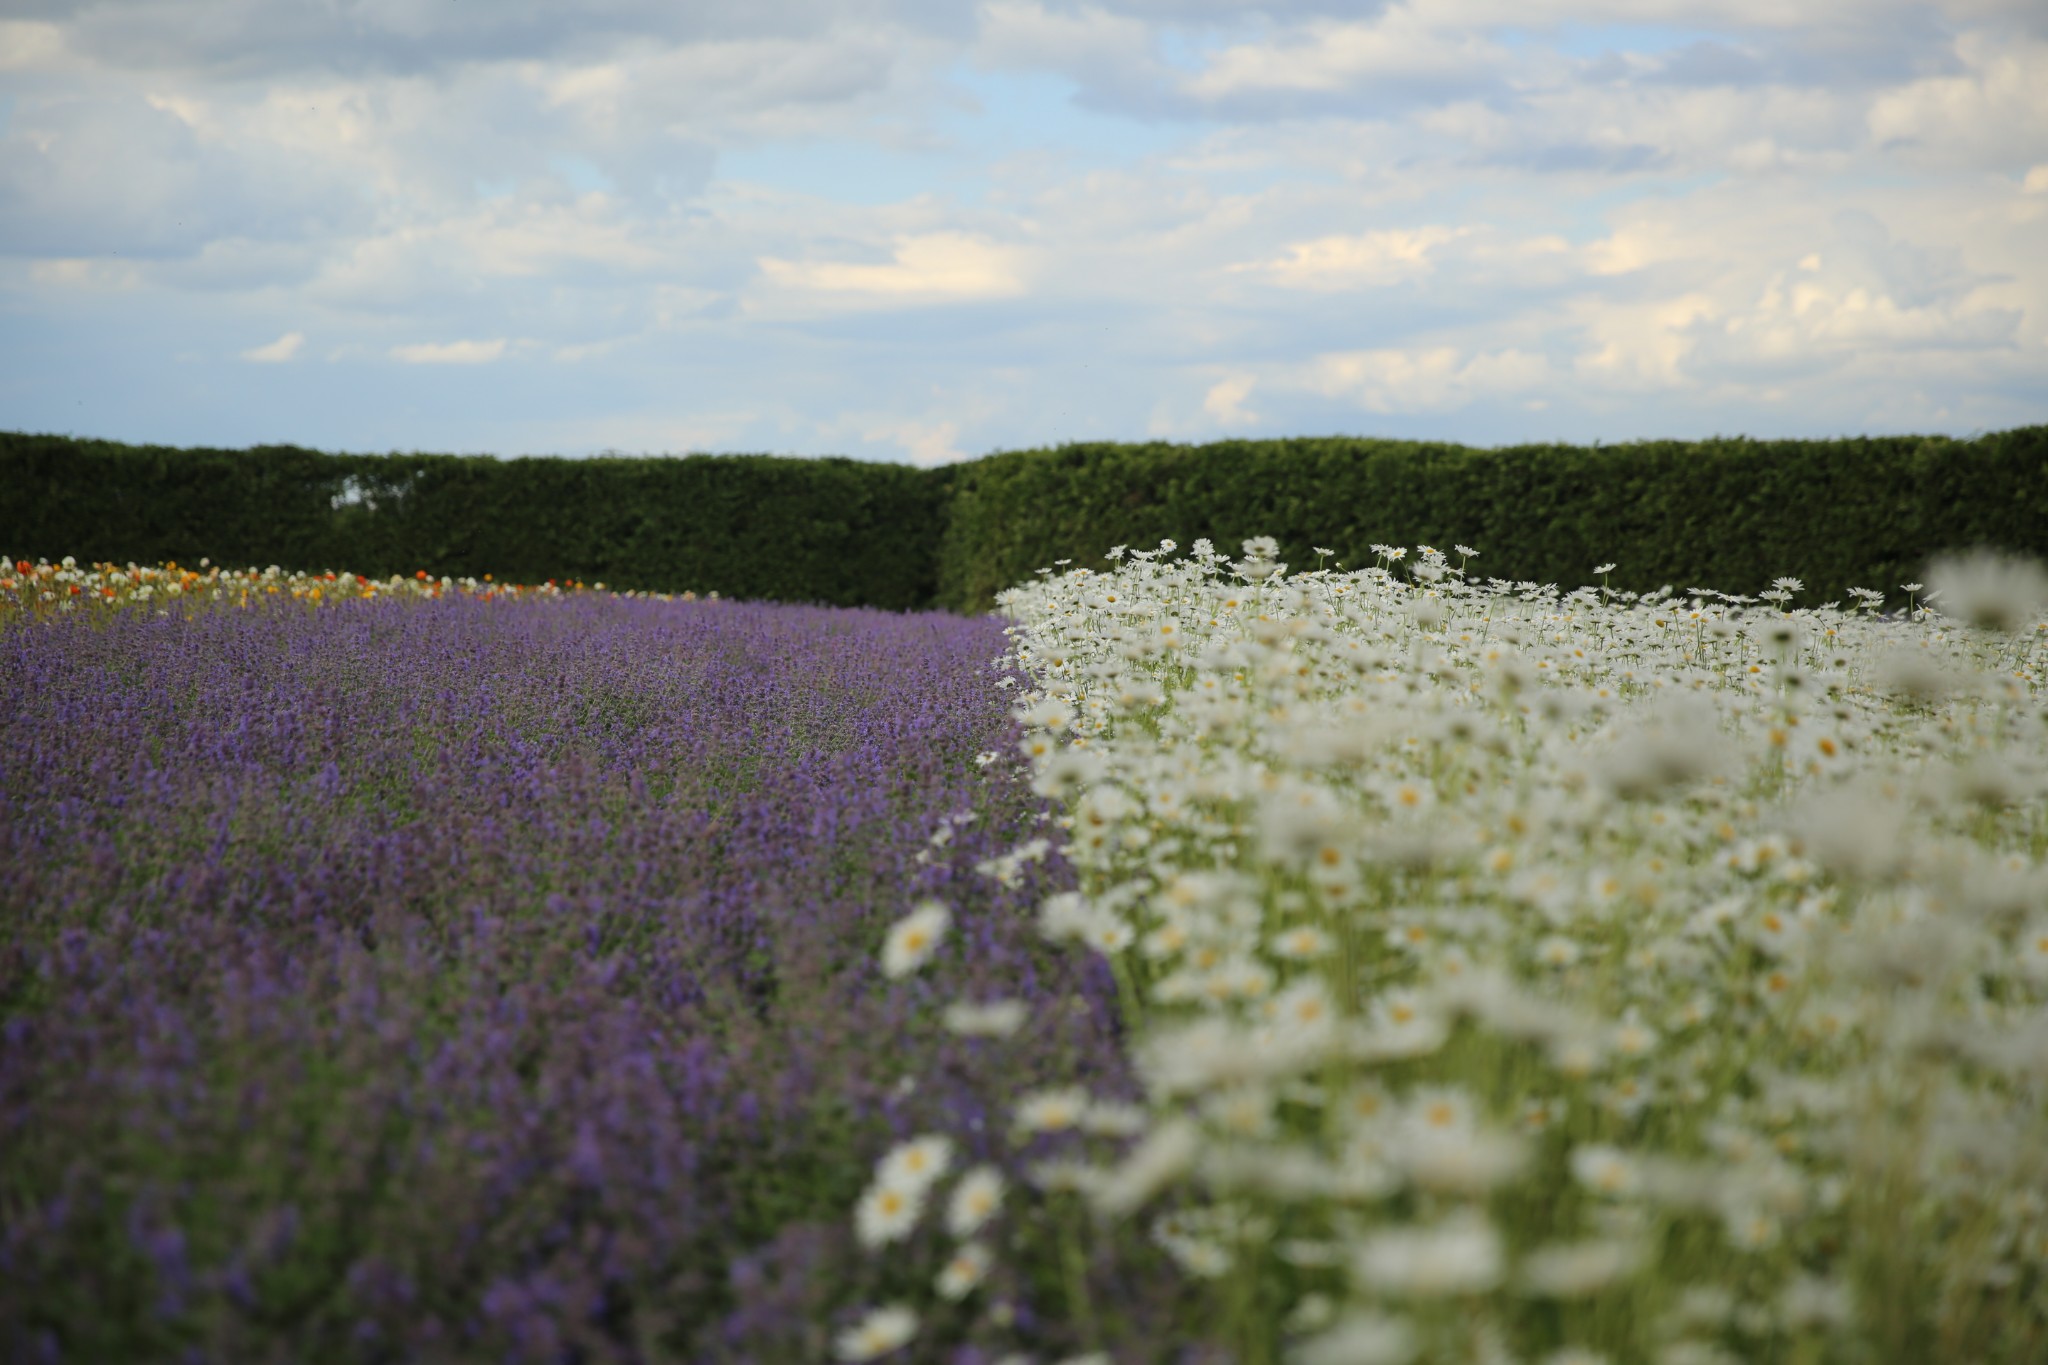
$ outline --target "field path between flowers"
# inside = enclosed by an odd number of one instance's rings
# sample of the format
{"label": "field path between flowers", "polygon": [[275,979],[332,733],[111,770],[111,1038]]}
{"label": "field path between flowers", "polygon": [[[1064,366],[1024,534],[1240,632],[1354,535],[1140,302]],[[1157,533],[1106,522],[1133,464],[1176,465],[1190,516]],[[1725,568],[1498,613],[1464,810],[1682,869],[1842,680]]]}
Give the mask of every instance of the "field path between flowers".
{"label": "field path between flowers", "polygon": [[[878,1155],[917,1130],[953,1132],[970,1160],[994,1157],[1009,1095],[1055,1082],[1135,1095],[1115,1042],[1114,984],[1104,963],[1043,944],[1030,911],[1074,878],[1057,854],[1022,865],[1006,883],[969,870],[1030,836],[1044,810],[1017,764],[983,771],[972,760],[1019,737],[990,669],[1007,645],[997,622],[932,615],[596,598],[506,603],[450,598],[77,615],[0,628],[0,1356],[25,1361],[769,1361],[819,1359],[859,1304],[898,1292],[929,1256],[864,1253],[847,1217]],[[914,981],[885,982],[877,958],[886,927],[919,898],[941,898],[955,915],[947,951]],[[1005,1341],[1067,1347],[1024,1255],[988,1285]],[[1141,1325],[1180,1292],[1159,1264],[1124,1272],[1101,1260],[1094,1292]],[[955,1037],[938,1023],[948,1001],[1021,999],[1035,1022],[1012,1037]],[[978,1309],[962,1308],[952,1360],[978,1360]]]}

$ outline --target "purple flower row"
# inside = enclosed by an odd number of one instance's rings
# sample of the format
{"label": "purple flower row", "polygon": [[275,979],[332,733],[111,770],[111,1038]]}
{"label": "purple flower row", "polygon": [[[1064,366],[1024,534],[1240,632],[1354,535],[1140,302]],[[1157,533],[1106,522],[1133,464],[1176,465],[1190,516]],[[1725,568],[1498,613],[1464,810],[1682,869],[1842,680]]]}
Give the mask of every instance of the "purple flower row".
{"label": "purple flower row", "polygon": [[[971,869],[1035,832],[1042,806],[1003,764],[981,772],[971,756],[1017,740],[988,668],[1004,643],[993,621],[859,611],[599,599],[513,604],[450,600],[55,620],[0,630],[0,1356],[26,1360],[815,1361],[856,1307],[919,1282],[929,1257],[863,1258],[848,1219],[877,1155],[918,1130],[962,1134],[965,1158],[1004,1161],[1009,1097],[1060,1080],[1128,1094],[1107,973],[1037,943],[1030,909],[1072,877],[1055,856],[1006,889]],[[1054,1352],[1068,1344],[1045,1274],[1007,1266],[929,1358],[970,1362],[1022,1338]],[[907,983],[884,980],[878,954],[885,928],[923,896],[948,903],[957,929],[934,965]],[[1142,1257],[1099,1262],[1100,1300],[1125,1304],[1134,1331],[1174,1309],[1171,1279]],[[1032,1003],[1034,1024],[1010,1039],[955,1038],[938,1021],[947,1002],[1001,997]],[[968,811],[944,856],[919,856],[944,817]]]}

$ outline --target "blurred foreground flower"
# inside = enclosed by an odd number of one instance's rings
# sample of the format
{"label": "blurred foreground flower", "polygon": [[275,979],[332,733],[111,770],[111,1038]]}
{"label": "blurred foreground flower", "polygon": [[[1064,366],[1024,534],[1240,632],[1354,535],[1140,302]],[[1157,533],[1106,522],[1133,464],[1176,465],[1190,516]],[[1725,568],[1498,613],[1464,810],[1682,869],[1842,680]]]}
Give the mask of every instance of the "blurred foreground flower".
{"label": "blurred foreground flower", "polygon": [[918,1328],[918,1316],[908,1307],[893,1305],[872,1310],[858,1325],[842,1333],[834,1343],[838,1359],[849,1362],[860,1362],[872,1360],[901,1348],[914,1337]]}
{"label": "blurred foreground flower", "polygon": [[926,900],[890,928],[885,943],[882,959],[883,971],[890,978],[901,978],[917,970],[930,960],[951,923],[951,913],[945,905],[935,900]]}

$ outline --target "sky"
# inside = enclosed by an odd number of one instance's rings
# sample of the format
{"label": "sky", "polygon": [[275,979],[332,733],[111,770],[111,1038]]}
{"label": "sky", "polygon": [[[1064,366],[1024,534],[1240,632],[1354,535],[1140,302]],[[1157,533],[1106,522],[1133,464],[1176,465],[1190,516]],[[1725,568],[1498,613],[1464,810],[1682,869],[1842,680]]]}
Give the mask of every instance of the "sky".
{"label": "sky", "polygon": [[1258,6],[1211,0],[5,0],[0,3],[0,428],[165,444],[521,454],[757,452],[935,464],[1061,442],[1351,434],[1474,443],[1978,432],[2048,421],[2048,6],[2037,0],[1282,0]]}

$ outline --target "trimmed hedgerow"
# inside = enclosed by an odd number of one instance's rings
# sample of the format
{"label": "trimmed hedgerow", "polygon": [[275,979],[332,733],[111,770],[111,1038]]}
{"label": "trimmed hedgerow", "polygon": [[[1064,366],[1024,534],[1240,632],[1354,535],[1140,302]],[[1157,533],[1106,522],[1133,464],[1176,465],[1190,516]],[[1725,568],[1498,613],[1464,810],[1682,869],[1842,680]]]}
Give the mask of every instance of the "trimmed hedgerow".
{"label": "trimmed hedgerow", "polygon": [[940,602],[955,609],[984,608],[1003,589],[1064,557],[1101,570],[1112,544],[1151,545],[1167,535],[1233,544],[1253,535],[1272,535],[1286,559],[1313,568],[1317,546],[1350,568],[1369,564],[1374,543],[1484,546],[1475,574],[1573,587],[1593,582],[1596,561],[1616,561],[1611,586],[1637,590],[1710,583],[1724,591],[1755,593],[1777,574],[1798,573],[1821,598],[1838,598],[1849,585],[1892,585],[1915,576],[1931,553],[1973,546],[2048,553],[2048,425],[1961,441],[1938,437],[1861,438],[1835,441],[1664,441],[1615,446],[1530,445],[1484,451],[1450,444],[1334,438],[1223,442],[1200,446],[1100,443],[1008,452],[958,467],[938,570]]}
{"label": "trimmed hedgerow", "polygon": [[1754,593],[1772,573],[1795,571],[1826,600],[1850,587],[1911,579],[1930,553],[1976,546],[2048,554],[2048,425],[1965,439],[1910,436],[1832,440],[1649,442],[1615,446],[1528,445],[1486,450],[1450,444],[1330,437],[1185,445],[1093,443],[1006,452],[936,471],[862,461],[753,455],[591,459],[328,455],[292,447],[192,451],[0,432],[0,537],[9,553],[144,563],[199,558],[317,570],[344,564],[361,572],[600,580],[621,588],[842,605],[988,611],[998,591],[1063,558],[1103,568],[1105,547],[1203,535],[1225,544],[1268,533],[1297,565],[1321,547],[1335,563],[1364,565],[1372,543],[1485,545],[1479,572],[1508,580],[1583,586],[1598,559],[1615,561],[1610,587],[1646,591],[1666,583]]}
{"label": "trimmed hedgerow", "polygon": [[494,575],[501,580],[586,579],[628,590],[692,590],[742,598],[904,610],[929,605],[936,591],[933,527],[943,520],[948,478],[903,466],[839,458],[800,460],[761,455],[578,459],[432,455],[330,455],[285,445],[244,450],[180,449],[0,432],[0,538],[14,556],[72,555],[84,561],[273,563],[300,570],[345,567],[362,574]]}

